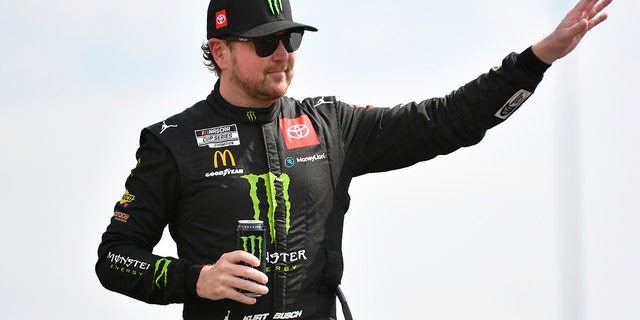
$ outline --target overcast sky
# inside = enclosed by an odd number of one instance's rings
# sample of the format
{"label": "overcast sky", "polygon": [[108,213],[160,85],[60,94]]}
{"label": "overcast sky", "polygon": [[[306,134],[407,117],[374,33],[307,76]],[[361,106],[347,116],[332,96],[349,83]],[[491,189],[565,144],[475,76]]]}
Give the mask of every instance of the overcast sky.
{"label": "overcast sky", "polygon": [[[591,32],[576,51],[552,67],[532,98],[507,122],[491,130],[479,145],[402,170],[360,177],[351,185],[352,205],[346,219],[344,249],[346,266],[343,285],[356,319],[468,319],[621,320],[640,319],[640,239],[639,168],[640,111],[637,101],[640,43],[639,1],[616,0],[608,11],[611,19]],[[140,129],[189,107],[207,96],[217,78],[203,67],[199,46],[205,37],[206,1],[88,1],[0,0],[0,165],[0,185],[4,220],[0,225],[1,279],[0,319],[180,319],[181,306],[151,306],[102,289],[93,270],[98,242],[124,189],[124,181],[134,163]],[[567,0],[411,1],[292,0],[295,20],[318,27],[319,33],[307,33],[297,54],[296,75],[288,95],[301,99],[309,96],[334,95],[346,102],[384,107],[446,94],[498,64],[510,51],[520,52],[552,30],[575,2]],[[164,255],[176,255],[170,239],[164,239],[155,252]]]}

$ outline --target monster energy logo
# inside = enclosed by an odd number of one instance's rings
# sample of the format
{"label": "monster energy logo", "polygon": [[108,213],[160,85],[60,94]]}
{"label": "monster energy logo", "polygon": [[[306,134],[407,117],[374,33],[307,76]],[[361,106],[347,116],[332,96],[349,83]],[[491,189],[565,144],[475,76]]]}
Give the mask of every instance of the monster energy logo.
{"label": "monster energy logo", "polygon": [[247,117],[250,122],[254,122],[257,118],[255,112],[256,111],[247,111],[246,113]]}
{"label": "monster energy logo", "polygon": [[[252,235],[250,236],[245,236],[241,237],[241,238],[243,242],[243,250],[250,253],[259,258],[259,259],[262,264],[262,259],[263,255],[262,250],[262,244],[263,240],[262,236],[258,236]],[[256,255],[256,247],[258,251]]]}
{"label": "monster energy logo", "polygon": [[282,0],[267,0],[272,14],[277,15],[278,15],[283,12],[283,7]]}
{"label": "monster energy logo", "polygon": [[267,215],[270,230],[271,242],[275,242],[276,237],[275,222],[275,213],[277,205],[276,196],[276,188],[274,184],[275,181],[280,181],[283,185],[283,193],[285,209],[285,234],[288,234],[290,227],[290,212],[291,204],[289,198],[290,177],[286,174],[278,176],[270,172],[265,174],[259,175],[252,174],[241,176],[250,183],[250,196],[253,202],[254,212],[253,220],[260,220],[260,200],[258,196],[258,183],[262,181],[264,184],[267,200],[269,207]]}
{"label": "monster energy logo", "polygon": [[167,286],[168,278],[168,268],[171,260],[163,258],[156,261],[155,265],[154,274],[154,282],[152,288],[156,287],[161,290]]}

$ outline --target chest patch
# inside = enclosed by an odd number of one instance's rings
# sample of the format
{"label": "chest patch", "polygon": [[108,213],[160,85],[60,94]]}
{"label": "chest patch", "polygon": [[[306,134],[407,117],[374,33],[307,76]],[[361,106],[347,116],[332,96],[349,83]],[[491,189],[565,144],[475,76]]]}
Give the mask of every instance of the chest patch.
{"label": "chest patch", "polygon": [[320,142],[313,126],[308,116],[307,115],[303,115],[294,119],[280,119],[280,127],[288,150],[299,148],[319,145]]}

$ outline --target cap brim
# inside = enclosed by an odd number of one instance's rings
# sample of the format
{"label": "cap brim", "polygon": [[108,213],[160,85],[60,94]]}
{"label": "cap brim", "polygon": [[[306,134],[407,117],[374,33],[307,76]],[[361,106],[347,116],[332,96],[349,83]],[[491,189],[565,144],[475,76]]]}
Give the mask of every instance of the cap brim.
{"label": "cap brim", "polygon": [[260,37],[265,36],[287,30],[294,30],[299,29],[316,32],[317,28],[310,26],[291,21],[274,21],[253,28],[245,31],[232,33],[233,36],[252,38],[253,37]]}

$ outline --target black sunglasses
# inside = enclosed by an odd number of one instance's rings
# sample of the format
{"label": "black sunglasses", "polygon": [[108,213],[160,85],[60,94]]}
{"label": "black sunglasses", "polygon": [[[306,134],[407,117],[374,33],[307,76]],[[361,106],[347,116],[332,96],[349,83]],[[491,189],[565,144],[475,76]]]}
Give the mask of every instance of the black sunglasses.
{"label": "black sunglasses", "polygon": [[249,42],[253,43],[257,57],[267,57],[273,54],[277,48],[281,40],[287,52],[295,52],[300,46],[304,31],[296,31],[280,35],[270,35],[262,37],[251,38],[245,37],[236,37],[230,36],[223,39],[233,42]]}

